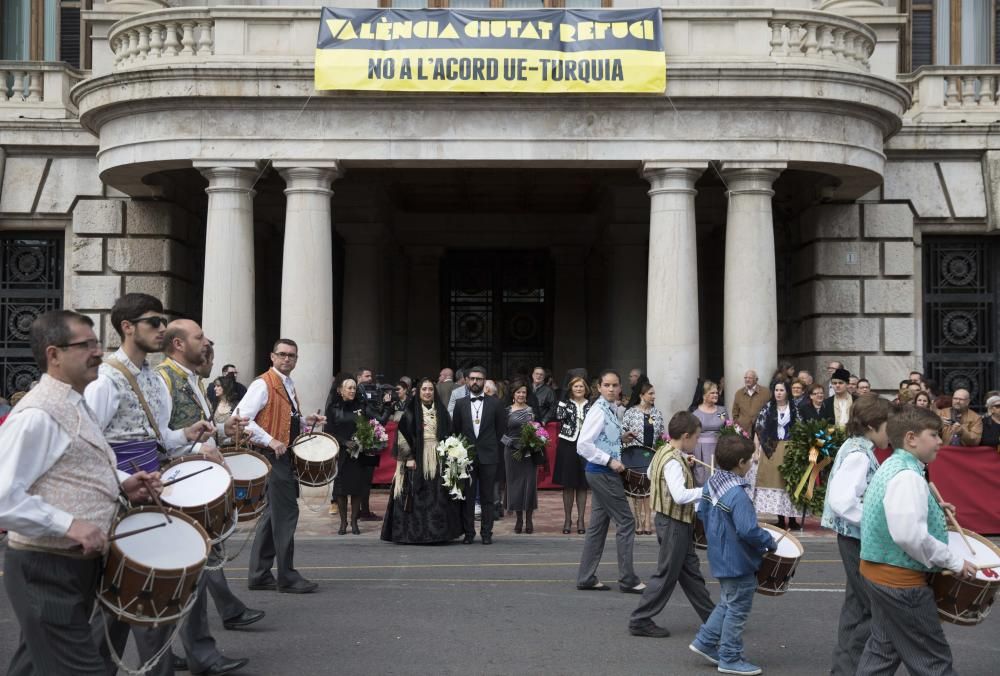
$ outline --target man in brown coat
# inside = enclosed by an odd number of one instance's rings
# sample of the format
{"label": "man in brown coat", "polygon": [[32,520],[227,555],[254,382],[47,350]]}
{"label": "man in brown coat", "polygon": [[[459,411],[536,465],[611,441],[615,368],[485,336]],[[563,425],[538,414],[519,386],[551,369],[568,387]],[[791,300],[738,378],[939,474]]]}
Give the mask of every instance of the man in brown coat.
{"label": "man in brown coat", "polygon": [[979,445],[982,435],[982,418],[969,408],[972,397],[967,389],[956,389],[952,396],[952,407],[937,410],[944,424],[941,436],[946,444],[955,446],[959,445],[972,447]]}
{"label": "man in brown coat", "polygon": [[743,429],[752,435],[756,419],[760,411],[770,398],[770,394],[759,386],[757,371],[750,369],[744,375],[744,387],[736,392],[733,404],[732,417]]}

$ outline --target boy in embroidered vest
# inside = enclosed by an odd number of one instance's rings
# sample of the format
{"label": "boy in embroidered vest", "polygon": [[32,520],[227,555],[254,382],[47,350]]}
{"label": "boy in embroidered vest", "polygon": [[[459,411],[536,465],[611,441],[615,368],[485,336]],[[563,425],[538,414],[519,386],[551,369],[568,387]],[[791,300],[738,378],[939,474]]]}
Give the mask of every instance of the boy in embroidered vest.
{"label": "boy in embroidered vest", "polygon": [[861,541],[862,498],[879,465],[874,453],[874,448],[884,448],[888,445],[887,422],[890,406],[888,401],[874,394],[864,394],[853,403],[847,428],[848,438],[838,451],[828,482],[821,525],[835,531],[846,576],[846,594],[840,616],[837,644],[834,649],[831,673],[837,676],[853,676],[870,632],[871,606],[859,572]]}
{"label": "boy in embroidered vest", "polygon": [[857,675],[893,674],[903,662],[912,676],[954,674],[951,651],[938,618],[933,592],[928,583],[928,574],[946,569],[967,578],[975,577],[975,567],[948,549],[945,509],[955,509],[950,505],[939,505],[932,496],[924,476],[925,465],[933,461],[942,443],[940,418],[933,411],[903,404],[890,414],[887,428],[889,440],[896,450],[875,473],[865,494],[861,526],[861,573],[871,604],[872,613],[871,632],[860,660]]}
{"label": "boy in embroidered vest", "polygon": [[720,438],[715,454],[718,469],[704,486],[697,512],[705,526],[711,572],[720,582],[720,600],[688,648],[717,666],[720,673],[747,675],[761,674],[763,669],[748,662],[743,654],[743,628],[749,616],[758,582],[756,576],[764,551],[774,551],[777,546],[773,537],[758,525],[756,513],[748,492],[750,486],[744,477],[751,467],[754,448],[749,440],[737,435],[725,435]]}
{"label": "boy in embroidered vest", "polygon": [[635,520],[626,498],[620,474],[625,468],[621,461],[621,423],[616,410],[616,403],[621,392],[620,377],[615,371],[606,370],[598,378],[599,396],[585,417],[577,443],[577,454],[586,460],[585,477],[593,493],[591,522],[586,535],[577,580],[578,590],[603,591],[611,588],[598,580],[596,574],[603,552],[610,520],[615,520],[619,576],[619,587],[622,592],[641,594],[646,588],[634,571],[633,556]]}
{"label": "boy in embroidered vest", "polygon": [[707,621],[714,607],[700,569],[700,562],[694,547],[693,534],[696,503],[702,492],[696,485],[691,466],[690,454],[697,446],[701,424],[697,417],[685,410],[674,414],[668,424],[668,432],[671,440],[654,455],[647,473],[651,481],[651,501],[659,548],[656,572],[650,578],[639,605],[630,618],[629,629],[632,636],[665,637],[671,635],[667,629],[656,625],[652,619],[664,609],[678,581],[689,600],[703,622]]}

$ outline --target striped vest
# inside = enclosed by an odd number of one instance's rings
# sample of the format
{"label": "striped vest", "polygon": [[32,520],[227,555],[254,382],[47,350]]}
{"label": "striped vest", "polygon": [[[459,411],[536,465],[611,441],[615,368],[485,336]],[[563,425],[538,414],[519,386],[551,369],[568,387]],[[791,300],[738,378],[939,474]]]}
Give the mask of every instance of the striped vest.
{"label": "striped vest", "polygon": [[[894,453],[876,472],[870,483],[865,495],[865,506],[862,517],[861,534],[861,559],[876,563],[881,563],[923,572],[935,572],[940,569],[928,568],[905,553],[892,539],[888,529],[884,506],[884,499],[887,486],[890,480],[902,471],[912,471],[918,473],[923,479],[923,467],[919,460],[911,454],[898,448]],[[947,527],[945,514],[928,490],[928,529],[932,537],[947,544]]]}
{"label": "striped vest", "polygon": [[[874,444],[865,437],[851,437],[844,442],[837,454],[831,472],[827,481],[827,487],[831,485],[834,476],[841,466],[848,455],[856,452],[865,454],[868,459],[868,467],[866,479],[866,484],[870,484],[879,464],[874,454]],[[860,527],[846,521],[835,514],[830,506],[830,493],[828,488],[824,505],[821,523],[823,527],[833,530],[841,535],[861,540],[861,531]]]}
{"label": "striped vest", "polygon": [[651,461],[649,473],[651,478],[651,505],[653,510],[683,523],[693,524],[695,516],[695,503],[680,505],[675,502],[663,476],[664,470],[668,462],[677,461],[682,468],[686,488],[690,489],[695,487],[695,483],[693,473],[681,453],[669,444],[659,450]]}
{"label": "striped vest", "polygon": [[190,384],[187,373],[175,362],[168,357],[155,369],[165,382],[172,401],[171,415],[169,423],[170,429],[175,430],[182,429],[206,418],[206,414]]}

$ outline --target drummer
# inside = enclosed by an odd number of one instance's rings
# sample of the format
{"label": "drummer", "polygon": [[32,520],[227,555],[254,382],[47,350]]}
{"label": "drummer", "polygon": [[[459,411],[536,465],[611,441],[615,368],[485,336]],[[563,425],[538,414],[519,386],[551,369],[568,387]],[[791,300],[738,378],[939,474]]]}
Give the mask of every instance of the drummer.
{"label": "drummer", "polygon": [[[211,343],[196,322],[186,319],[176,319],[169,324],[165,333],[163,350],[167,357],[156,369],[166,385],[170,396],[170,415],[168,425],[171,430],[180,429],[212,418],[202,379],[198,373],[204,366]],[[225,661],[217,648],[208,623],[206,591],[210,591],[222,616],[224,628],[233,629],[247,626],[264,618],[264,611],[249,608],[232,593],[220,563],[225,555],[221,545],[212,545],[206,569],[198,586],[196,600],[180,632],[187,655],[186,661],[174,656],[174,670],[190,669],[197,674]],[[190,453],[202,453],[216,462],[224,463],[218,446],[225,437],[235,437],[239,429],[249,421],[232,416],[224,423],[216,424],[214,435],[203,442],[195,442],[184,448]]]}
{"label": "drummer", "polygon": [[[317,584],[306,579],[294,567],[294,536],[298,520],[298,485],[287,447],[305,427],[325,424],[327,418],[322,415],[302,415],[294,384],[290,375],[298,363],[298,347],[294,340],[282,338],[276,341],[270,355],[272,368],[260,375],[251,383],[238,408],[241,414],[253,420],[248,426],[252,441],[272,464],[268,481],[268,502],[258,522],[249,561],[248,588],[252,590],[276,590],[286,593],[310,593],[316,590]],[[277,557],[277,579],[270,571]]]}
{"label": "drummer", "polygon": [[[111,321],[121,340],[121,347],[100,366],[97,379],[86,387],[85,398],[107,440],[115,451],[120,471],[132,472],[132,462],[141,467],[156,466],[170,455],[180,454],[193,442],[202,441],[214,432],[214,426],[202,420],[181,429],[170,428],[171,400],[164,382],[149,365],[147,354],[162,351],[168,322],[159,299],[147,294],[131,293],[120,297],[111,309]],[[106,615],[112,646],[119,656],[123,653],[130,628],[135,637],[140,658],[145,664],[161,649],[172,631],[170,626],[151,627],[132,625]],[[109,674],[117,670],[105,641],[103,621],[94,622],[95,639],[101,647]],[[149,674],[168,676],[175,670],[171,659],[159,659]],[[241,660],[223,659],[218,664],[237,668],[247,663]]]}
{"label": "drummer", "polygon": [[[651,461],[656,440],[660,439],[664,431],[664,421],[662,413],[655,407],[655,389],[651,383],[645,381],[639,389],[639,403],[625,411],[622,422],[622,462],[626,468],[645,473]],[[646,497],[630,497],[630,502],[636,522],[636,535],[652,534],[650,498]]]}
{"label": "drummer", "polygon": [[865,494],[861,525],[860,571],[871,603],[872,617],[870,634],[856,672],[860,675],[894,673],[902,662],[912,676],[953,674],[952,653],[939,620],[933,592],[928,583],[928,574],[946,569],[971,580],[977,574],[974,565],[949,549],[945,508],[954,512],[953,505],[939,505],[932,497],[924,475],[925,466],[934,460],[941,445],[941,419],[933,411],[903,404],[890,413],[887,426],[888,439],[896,450],[876,471]]}
{"label": "drummer", "polygon": [[134,503],[148,500],[147,481],[153,490],[160,490],[159,473],[140,472],[130,476],[115,470],[115,456],[82,397],[85,387],[96,378],[103,351],[89,317],[62,309],[41,314],[31,325],[29,344],[43,374],[37,385],[16,405],[0,432],[0,527],[10,531],[4,570],[4,586],[21,630],[19,643],[9,666],[9,674],[36,673],[56,676],[106,673],[106,666],[91,635],[90,619],[101,572],[101,557],[117,508],[120,489]]}

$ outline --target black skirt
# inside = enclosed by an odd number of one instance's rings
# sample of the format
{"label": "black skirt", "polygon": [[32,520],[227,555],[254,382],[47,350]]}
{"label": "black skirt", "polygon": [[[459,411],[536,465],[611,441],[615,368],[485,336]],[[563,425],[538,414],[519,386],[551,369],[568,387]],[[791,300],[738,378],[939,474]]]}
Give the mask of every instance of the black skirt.
{"label": "black skirt", "polygon": [[334,483],[332,493],[333,497],[348,496],[364,497],[370,494],[373,468],[364,465],[361,459],[352,459],[342,445],[343,452],[338,458],[338,473]]}
{"label": "black skirt", "polygon": [[576,441],[570,441],[560,437],[557,444],[555,467],[553,473],[553,483],[560,485],[565,488],[579,489],[588,487],[586,480],[585,469],[586,461],[576,453]]}
{"label": "black skirt", "polygon": [[427,544],[448,542],[462,535],[464,531],[462,520],[462,508],[464,502],[451,499],[439,475],[433,479],[425,479],[421,476],[415,483],[412,496],[412,511],[406,513],[403,508],[403,496],[391,500],[386,512],[380,536],[382,540],[403,544]]}

